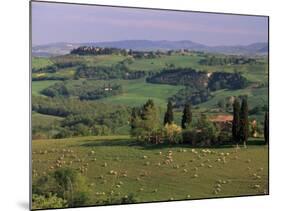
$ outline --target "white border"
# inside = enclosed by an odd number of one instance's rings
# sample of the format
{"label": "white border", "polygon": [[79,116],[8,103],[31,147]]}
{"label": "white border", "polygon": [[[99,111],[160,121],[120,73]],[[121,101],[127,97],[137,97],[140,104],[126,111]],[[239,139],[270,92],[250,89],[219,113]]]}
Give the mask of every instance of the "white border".
{"label": "white border", "polygon": [[[28,153],[29,149],[28,145],[29,133],[29,72],[28,68],[29,64],[29,8],[29,4],[27,0],[11,0],[7,1],[3,1],[0,8],[1,34],[0,57],[1,64],[0,68],[1,72],[0,91],[1,95],[0,124],[0,139],[1,143],[0,148],[1,175],[0,180],[0,210],[28,210],[28,202],[29,177],[28,173],[29,165]],[[68,2],[143,7],[170,9],[177,9],[216,12],[238,13],[264,15],[270,15],[270,92],[270,122],[271,126],[270,169],[270,196],[203,200],[193,201],[160,203],[102,207],[69,209],[67,210],[88,210],[92,209],[99,210],[134,210],[154,209],[169,210],[173,209],[184,210],[219,210],[236,211],[240,209],[247,210],[273,210],[280,206],[279,198],[281,194],[280,187],[280,164],[279,159],[280,143],[278,131],[280,123],[280,93],[278,93],[280,89],[281,70],[279,58],[281,53],[279,48],[281,36],[280,29],[280,15],[278,1],[272,0],[263,1],[259,0],[237,0],[233,1],[225,0],[148,0],[67,0]]]}

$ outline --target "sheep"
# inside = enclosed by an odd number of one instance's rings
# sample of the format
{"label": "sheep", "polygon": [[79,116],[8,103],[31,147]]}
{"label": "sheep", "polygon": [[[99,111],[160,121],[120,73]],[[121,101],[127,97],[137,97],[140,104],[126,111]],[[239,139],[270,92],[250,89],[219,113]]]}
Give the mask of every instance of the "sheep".
{"label": "sheep", "polygon": [[191,195],[187,195],[187,198],[191,198]]}
{"label": "sheep", "polygon": [[215,187],[217,188],[221,188],[221,184],[218,183],[218,185],[217,183]]}
{"label": "sheep", "polygon": [[145,170],[145,172],[143,172],[139,175],[142,176],[145,177],[143,176],[148,176],[148,174]]}
{"label": "sheep", "polygon": [[148,166],[150,165],[150,162],[146,162],[145,165]]}
{"label": "sheep", "polygon": [[154,189],[154,191],[152,192],[157,193],[158,191],[158,189]]}
{"label": "sheep", "polygon": [[116,188],[120,188],[121,186],[117,184],[116,187]]}
{"label": "sheep", "polygon": [[208,168],[212,168],[212,165],[208,165]]}
{"label": "sheep", "polygon": [[144,188],[139,188],[139,191],[144,191]]}
{"label": "sheep", "polygon": [[193,177],[194,178],[198,178],[198,174],[194,174]]}
{"label": "sheep", "polygon": [[175,165],[174,168],[177,169],[179,168],[179,165]]}
{"label": "sheep", "polygon": [[117,172],[113,170],[111,170],[110,169],[109,174],[113,175],[117,175]]}
{"label": "sheep", "polygon": [[257,184],[255,185],[254,186],[255,189],[259,189],[260,187],[261,186]]}
{"label": "sheep", "polygon": [[107,163],[106,162],[101,166],[106,167],[107,167]]}
{"label": "sheep", "polygon": [[145,154],[143,157],[143,159],[147,159],[148,158]]}
{"label": "sheep", "polygon": [[193,170],[196,171],[198,170],[198,167],[194,167]]}
{"label": "sheep", "polygon": [[217,183],[222,183],[222,180],[220,179],[215,182]]}

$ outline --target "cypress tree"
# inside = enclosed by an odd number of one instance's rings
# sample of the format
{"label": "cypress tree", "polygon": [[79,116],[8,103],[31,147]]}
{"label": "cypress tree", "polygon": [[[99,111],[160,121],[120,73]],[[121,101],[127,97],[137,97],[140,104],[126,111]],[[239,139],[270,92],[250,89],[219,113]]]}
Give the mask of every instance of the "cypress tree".
{"label": "cypress tree", "polygon": [[240,127],[239,123],[240,125],[240,104],[238,99],[237,98],[234,100],[233,107],[233,113],[232,130],[232,137],[233,141],[237,144],[237,148],[240,141],[240,138],[239,133]]}
{"label": "cypress tree", "polygon": [[188,103],[186,104],[185,104],[183,112],[181,125],[183,129],[186,129],[187,128],[187,124],[188,126],[192,121],[191,105]]}
{"label": "cypress tree", "polygon": [[130,123],[131,125],[131,129],[135,129],[137,126],[136,125],[136,121],[138,114],[138,109],[135,107],[133,107],[131,115],[131,119]]}
{"label": "cypress tree", "polygon": [[245,98],[243,98],[241,106],[240,115],[240,138],[242,142],[243,140],[244,146],[245,148],[248,139],[249,133],[249,128],[248,111],[248,106],[247,99]]}
{"label": "cypress tree", "polygon": [[167,105],[167,110],[164,116],[164,125],[168,124],[172,124],[173,120],[173,110],[171,101],[169,101]]}
{"label": "cypress tree", "polygon": [[268,144],[269,142],[269,123],[268,112],[266,112],[264,118],[264,134],[265,144]]}

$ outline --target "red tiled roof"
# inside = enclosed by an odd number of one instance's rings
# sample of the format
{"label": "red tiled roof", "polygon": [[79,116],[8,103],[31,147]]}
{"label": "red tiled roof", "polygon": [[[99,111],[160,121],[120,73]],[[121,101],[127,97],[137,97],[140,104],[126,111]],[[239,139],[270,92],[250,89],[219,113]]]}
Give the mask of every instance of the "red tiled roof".
{"label": "red tiled roof", "polygon": [[214,116],[210,117],[210,121],[215,122],[226,122],[231,121],[233,120],[233,116],[231,115],[216,115],[218,116]]}

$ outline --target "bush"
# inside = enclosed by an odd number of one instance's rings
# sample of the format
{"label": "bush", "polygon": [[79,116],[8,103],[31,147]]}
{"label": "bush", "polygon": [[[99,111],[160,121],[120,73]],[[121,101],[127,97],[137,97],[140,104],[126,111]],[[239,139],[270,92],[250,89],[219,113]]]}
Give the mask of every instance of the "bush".
{"label": "bush", "polygon": [[232,136],[230,132],[222,131],[218,134],[218,136],[216,140],[215,139],[213,143],[217,145],[226,144],[230,143],[232,140]]}
{"label": "bush", "polygon": [[173,123],[171,124],[166,124],[165,127],[165,133],[169,141],[169,143],[177,143],[181,142],[182,138],[181,140],[180,135],[182,130],[181,127]]}
{"label": "bush", "polygon": [[196,145],[196,135],[197,133],[195,129],[191,127],[190,127],[186,128],[186,129],[182,131],[182,137],[183,143],[187,144]]}
{"label": "bush", "polygon": [[136,203],[137,201],[137,200],[133,194],[129,194],[128,196],[125,196],[121,198],[117,198],[111,197],[101,201],[98,201],[99,204],[107,204],[105,205],[112,204],[129,204]]}
{"label": "bush", "polygon": [[82,206],[87,204],[89,200],[90,190],[86,182],[86,178],[72,169],[68,168],[61,168],[49,174],[38,179],[33,185],[33,190],[32,188],[33,193],[41,196],[47,198],[51,195],[53,196],[57,196],[61,198],[67,202],[68,206],[72,207],[77,206]]}
{"label": "bush", "polygon": [[67,201],[63,199],[58,197],[55,195],[50,194],[46,197],[41,195],[33,194],[32,195],[32,209],[41,209],[58,208],[63,208],[68,206],[67,203]]}

